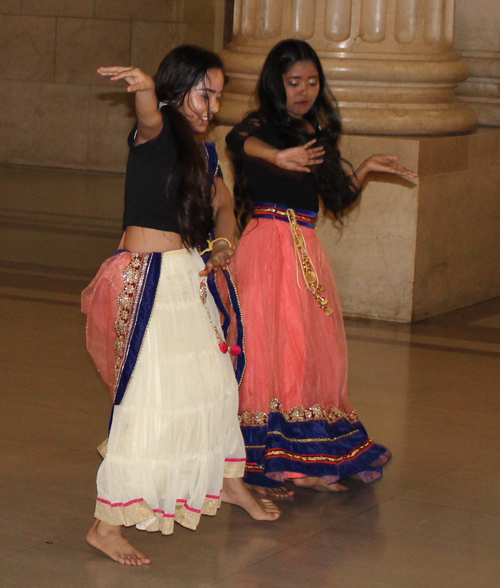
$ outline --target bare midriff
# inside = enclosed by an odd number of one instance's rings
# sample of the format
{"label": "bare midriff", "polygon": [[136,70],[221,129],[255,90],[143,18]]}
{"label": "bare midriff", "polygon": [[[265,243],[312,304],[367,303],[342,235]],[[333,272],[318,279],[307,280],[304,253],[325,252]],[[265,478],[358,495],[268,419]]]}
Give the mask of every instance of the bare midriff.
{"label": "bare midriff", "polygon": [[154,229],[134,226],[129,226],[125,231],[124,248],[132,252],[137,253],[167,252],[184,248],[183,246],[180,235],[176,233]]}

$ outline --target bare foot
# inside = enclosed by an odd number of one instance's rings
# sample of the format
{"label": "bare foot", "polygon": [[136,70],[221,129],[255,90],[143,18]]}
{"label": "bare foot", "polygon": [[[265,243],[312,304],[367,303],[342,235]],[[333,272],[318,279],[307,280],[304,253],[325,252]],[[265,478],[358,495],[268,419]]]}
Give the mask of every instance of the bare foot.
{"label": "bare foot", "polygon": [[101,551],[115,561],[122,564],[138,566],[151,563],[151,561],[148,557],[137,550],[124,538],[121,531],[121,527],[110,525],[97,519],[89,531],[86,537],[87,542],[92,546]]}
{"label": "bare foot", "polygon": [[343,492],[348,490],[347,487],[339,483],[327,484],[323,477],[307,477],[303,478],[297,478],[293,480],[294,484],[299,487],[306,488],[310,488],[320,492]]}
{"label": "bare foot", "polygon": [[288,488],[284,485],[277,487],[272,488],[255,485],[245,484],[247,488],[261,494],[275,498],[286,498],[290,497],[294,495],[294,491]]}
{"label": "bare foot", "polygon": [[224,478],[223,483],[223,490],[221,498],[222,502],[239,506],[245,510],[253,519],[260,521],[272,521],[276,520],[280,517],[281,513],[277,506],[271,500],[256,498],[253,496],[245,485],[242,478]]}

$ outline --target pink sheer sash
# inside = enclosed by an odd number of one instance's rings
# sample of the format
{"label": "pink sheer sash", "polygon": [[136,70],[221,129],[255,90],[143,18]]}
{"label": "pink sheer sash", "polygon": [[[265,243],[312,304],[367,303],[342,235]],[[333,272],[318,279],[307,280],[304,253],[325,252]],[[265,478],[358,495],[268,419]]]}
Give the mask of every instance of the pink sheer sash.
{"label": "pink sheer sash", "polygon": [[118,314],[117,298],[124,288],[123,272],[132,259],[129,251],[121,250],[102,264],[97,274],[87,288],[81,294],[81,311],[87,315],[86,338],[87,348],[99,372],[110,391],[111,399],[114,400],[115,380],[114,368],[117,358],[115,347],[117,336],[115,325]]}

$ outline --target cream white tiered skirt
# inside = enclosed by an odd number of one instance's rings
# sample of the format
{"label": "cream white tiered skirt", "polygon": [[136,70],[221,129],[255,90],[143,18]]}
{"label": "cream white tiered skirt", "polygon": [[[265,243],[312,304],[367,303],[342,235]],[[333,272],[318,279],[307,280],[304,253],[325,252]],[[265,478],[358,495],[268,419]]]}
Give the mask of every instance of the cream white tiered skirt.
{"label": "cream white tiered skirt", "polygon": [[121,404],[115,406],[106,454],[97,476],[98,494],[95,517],[112,525],[135,525],[140,529],[168,534],[173,532],[174,520],[191,530],[197,527],[201,514],[215,515],[219,506],[223,477],[241,477],[244,471],[245,451],[237,417],[238,403],[238,389],[229,355],[221,352],[207,310],[213,324],[221,331],[218,312],[210,293],[204,303],[200,294],[200,285],[206,280],[198,275],[204,265],[199,255],[193,251],[180,250],[162,254],[161,271],[153,308],[133,373]]}

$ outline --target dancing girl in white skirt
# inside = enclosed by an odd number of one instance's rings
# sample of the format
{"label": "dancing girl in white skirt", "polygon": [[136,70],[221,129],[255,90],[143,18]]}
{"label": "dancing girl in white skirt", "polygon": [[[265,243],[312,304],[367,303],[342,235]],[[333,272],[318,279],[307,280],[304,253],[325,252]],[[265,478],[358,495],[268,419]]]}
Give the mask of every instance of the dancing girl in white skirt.
{"label": "dancing girl in white skirt", "polygon": [[[110,389],[113,405],[108,441],[102,449],[104,459],[97,476],[96,520],[87,536],[87,541],[121,564],[140,565],[150,563],[150,558],[133,547],[123,536],[120,527],[135,525],[138,529],[172,534],[175,522],[195,530],[202,514],[215,515],[222,500],[242,507],[256,520],[277,520],[280,512],[270,500],[256,500],[243,485],[245,450],[237,418],[238,400],[237,384],[223,337],[218,310],[206,284],[209,272],[223,269],[234,252],[232,246],[235,224],[231,197],[224,184],[213,144],[196,143],[195,134],[205,132],[218,106],[224,83],[223,65],[216,54],[194,46],[181,46],[170,52],[162,62],[154,79],[133,67],[100,67],[99,74],[128,82],[127,92],[135,92],[137,122],[128,139],[130,150],[126,176],[123,248],[104,263],[95,279],[82,295],[82,308],[87,314],[87,346],[100,372]],[[211,256],[206,266],[197,250],[205,247],[211,230],[215,236],[210,243]]]}

